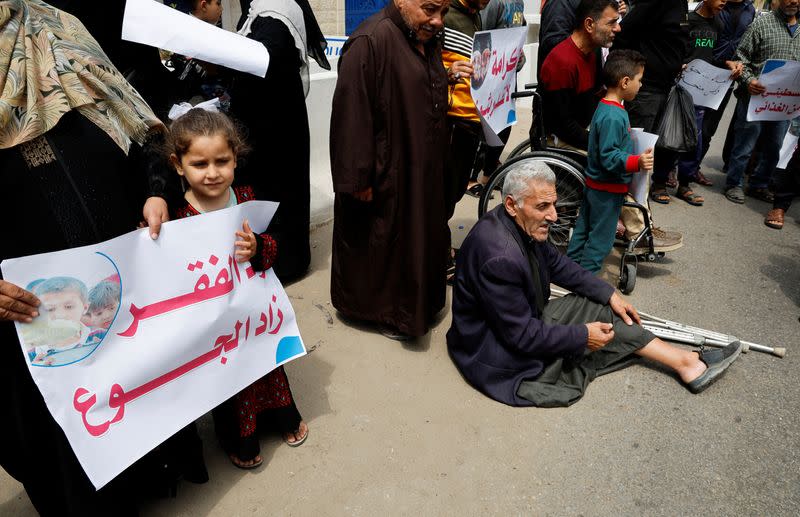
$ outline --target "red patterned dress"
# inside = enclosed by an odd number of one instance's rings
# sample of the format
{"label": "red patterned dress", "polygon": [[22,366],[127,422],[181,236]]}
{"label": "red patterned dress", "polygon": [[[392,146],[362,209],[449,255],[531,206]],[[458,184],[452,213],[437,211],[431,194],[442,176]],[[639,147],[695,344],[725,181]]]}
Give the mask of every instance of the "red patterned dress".
{"label": "red patterned dress", "polygon": [[[298,430],[301,417],[295,405],[287,377],[282,365],[244,389],[233,397],[214,409],[212,413],[218,438],[227,453],[235,455],[242,461],[252,460],[259,454],[260,448],[257,431],[259,424],[275,428],[284,434]],[[277,254],[277,243],[268,233],[256,234],[257,250],[250,263],[255,271],[268,270],[274,264]],[[249,186],[232,186],[238,204],[257,199],[253,189]],[[188,217],[202,214],[194,207],[186,202],[173,211],[173,219]]]}

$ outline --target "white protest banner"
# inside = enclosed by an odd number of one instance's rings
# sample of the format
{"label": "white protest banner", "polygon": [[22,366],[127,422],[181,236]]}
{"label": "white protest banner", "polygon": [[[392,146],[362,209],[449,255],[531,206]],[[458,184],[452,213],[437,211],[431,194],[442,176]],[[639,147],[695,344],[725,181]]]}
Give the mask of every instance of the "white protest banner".
{"label": "white protest banner", "polygon": [[688,64],[681,77],[680,84],[691,94],[694,105],[706,107],[717,110],[732,83],[731,71],[716,67],[700,59],[695,59]]}
{"label": "white protest banner", "polygon": [[764,65],[758,81],[767,89],[764,94],[751,96],[748,108],[747,121],[781,121],[790,120],[800,115],[800,62],[784,60],[767,60]]}
{"label": "white protest banner", "polygon": [[220,28],[167,6],[153,0],[126,0],[122,32],[122,39],[155,47],[177,53],[192,58],[224,66],[261,77],[265,77],[269,63],[269,53],[262,43]]}
{"label": "white protest banner", "polygon": [[98,489],[177,431],[283,363],[306,354],[289,300],[273,271],[259,272],[248,264],[234,261],[235,232],[247,218],[254,232],[263,232],[275,211],[277,203],[252,201],[241,205],[164,224],[158,240],[153,241],[146,230],[139,230],[96,245],[3,261],[0,267],[6,280],[33,291],[41,300],[41,315],[30,324],[17,324],[17,333],[32,376],[55,420],[60,424],[89,479]]}
{"label": "white protest banner", "polygon": [[[629,192],[636,202],[647,207],[647,199],[652,171],[642,171],[633,174]],[[633,154],[640,155],[648,149],[654,149],[658,139],[658,135],[644,132],[642,128],[631,128],[631,136],[634,146]]]}
{"label": "white protest banner", "polygon": [[472,57],[473,73],[470,83],[471,95],[484,126],[484,132],[490,145],[502,145],[496,135],[506,128],[516,123],[516,114],[515,105],[511,97],[516,83],[516,70],[527,34],[527,27],[511,28],[476,32],[473,39]]}

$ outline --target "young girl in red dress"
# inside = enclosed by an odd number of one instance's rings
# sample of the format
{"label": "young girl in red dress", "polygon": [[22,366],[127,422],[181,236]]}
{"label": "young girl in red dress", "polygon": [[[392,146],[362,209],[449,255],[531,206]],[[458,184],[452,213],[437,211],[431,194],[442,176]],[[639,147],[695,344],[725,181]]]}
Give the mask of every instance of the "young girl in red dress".
{"label": "young girl in red dress", "polygon": [[[252,187],[235,183],[234,176],[237,160],[247,149],[239,129],[225,114],[194,108],[178,118],[171,124],[166,143],[166,152],[172,165],[183,180],[185,188],[184,200],[172,208],[172,218],[182,218],[230,207],[258,198]],[[308,426],[303,422],[294,402],[284,367],[278,367],[212,411],[218,438],[235,466],[246,469],[255,468],[262,463],[257,429],[270,425],[283,433],[284,441],[291,446],[300,446],[308,436]],[[277,250],[275,240],[268,234],[255,235],[245,219],[241,231],[236,232],[235,257],[238,262],[249,262],[256,271],[269,269],[275,261]]]}

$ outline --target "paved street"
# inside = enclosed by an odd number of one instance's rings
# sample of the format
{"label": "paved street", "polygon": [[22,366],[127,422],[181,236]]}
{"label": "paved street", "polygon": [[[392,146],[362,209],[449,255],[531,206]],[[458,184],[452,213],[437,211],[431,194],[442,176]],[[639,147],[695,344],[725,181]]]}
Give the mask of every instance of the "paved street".
{"label": "paved street", "polygon": [[[731,334],[766,345],[787,347],[785,359],[753,352],[743,355],[719,382],[700,395],[692,395],[672,375],[656,367],[636,366],[596,379],[581,402],[564,409],[511,408],[489,400],[465,383],[448,358],[444,336],[450,324],[449,309],[429,335],[408,345],[390,341],[371,329],[350,326],[339,319],[329,301],[331,224],[313,231],[313,271],[307,278],[288,287],[310,355],[286,366],[299,409],[311,428],[308,440],[301,448],[289,449],[276,434],[262,439],[263,466],[251,472],[234,469],[215,441],[209,416],[200,420],[211,481],[204,485],[180,484],[177,499],[155,501],[144,508],[144,516],[244,515],[584,515],[681,515],[792,516],[800,514],[800,389],[796,378],[800,367],[800,205],[790,209],[783,231],[768,230],[762,223],[768,204],[750,199],[743,206],[730,203],[721,195],[720,141],[716,141],[704,168],[715,187],[696,187],[707,199],[704,207],[693,207],[680,200],[652,207],[657,225],[683,231],[685,246],[656,263],[639,265],[637,287],[629,298],[640,311]],[[36,515],[20,484],[0,471],[0,515]],[[476,199],[464,198],[451,225],[458,243],[476,220]],[[523,116],[513,135],[512,144],[523,138],[530,119]],[[618,258],[607,261],[604,277],[615,282]],[[42,465],[42,483],[47,483],[47,465]]]}

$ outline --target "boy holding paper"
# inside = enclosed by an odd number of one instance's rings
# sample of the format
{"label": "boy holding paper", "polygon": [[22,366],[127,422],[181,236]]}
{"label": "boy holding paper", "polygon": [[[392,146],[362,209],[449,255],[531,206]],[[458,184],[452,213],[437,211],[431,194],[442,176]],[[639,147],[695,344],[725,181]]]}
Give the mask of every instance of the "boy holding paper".
{"label": "boy holding paper", "polygon": [[596,273],[600,271],[604,259],[612,249],[616,230],[616,225],[633,173],[643,170],[651,170],[653,165],[653,149],[648,149],[640,155],[632,154],[633,147],[629,117],[621,102],[633,100],[639,91],[644,70],[645,58],[638,52],[631,50],[621,50],[610,53],[603,70],[603,79],[608,92],[600,102],[590,123],[587,166],[585,171],[586,185],[582,206],[567,251],[568,256],[590,272]]}
{"label": "boy holding paper", "polygon": [[[733,61],[726,61],[720,62],[714,58],[714,52],[719,35],[722,30],[722,24],[718,15],[726,4],[726,0],[703,0],[694,12],[688,14],[689,34],[689,54],[686,63],[699,59],[720,68],[727,68],[731,70],[731,78],[735,80],[741,73],[741,63]],[[693,152],[680,153],[678,164],[678,189],[675,196],[694,206],[701,206],[704,202],[704,197],[694,193],[689,184],[692,181],[709,187],[712,183],[699,172],[700,163],[703,156],[703,138],[702,131],[705,112],[707,108],[695,104],[695,118],[697,126],[697,147]]]}

